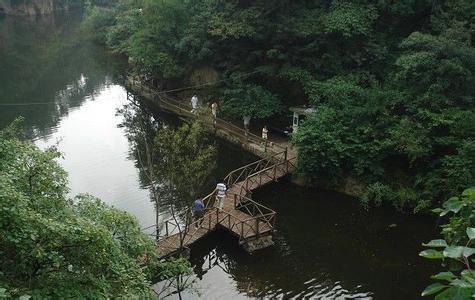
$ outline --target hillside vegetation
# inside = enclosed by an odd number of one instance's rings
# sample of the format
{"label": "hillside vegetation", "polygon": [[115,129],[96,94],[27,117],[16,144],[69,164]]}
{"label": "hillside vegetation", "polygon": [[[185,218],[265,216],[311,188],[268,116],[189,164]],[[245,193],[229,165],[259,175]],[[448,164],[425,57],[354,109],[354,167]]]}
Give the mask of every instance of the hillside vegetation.
{"label": "hillside vegetation", "polygon": [[[418,211],[423,210],[473,184],[475,176],[475,133],[474,94],[475,51],[473,44],[475,2],[471,0],[326,1],[322,0],[191,1],[177,0],[153,0],[133,1],[123,0],[116,3],[90,7],[85,26],[98,39],[116,51],[126,54],[134,64],[135,72],[151,79],[160,87],[178,87],[190,84],[190,76],[194,70],[204,67],[215,69],[223,81],[207,91],[210,99],[221,99],[228,116],[241,117],[244,113],[259,118],[273,116],[284,111],[275,107],[306,103],[314,106],[316,111],[292,138],[299,151],[299,171],[309,182],[330,188],[341,186],[349,177],[363,186],[360,194],[363,204],[368,206],[389,203],[401,210]],[[239,98],[245,108],[252,102],[259,110],[239,110]]]}
{"label": "hillside vegetation", "polygon": [[126,212],[110,206],[95,197],[85,194],[79,195],[72,199],[68,198],[67,175],[56,160],[62,155],[54,147],[42,150],[30,142],[22,139],[18,119],[10,126],[0,130],[0,257],[0,299],[154,299],[156,295],[151,288],[151,283],[179,275],[189,271],[189,263],[183,259],[172,260],[165,262],[159,260],[154,240],[140,230],[138,219]]}

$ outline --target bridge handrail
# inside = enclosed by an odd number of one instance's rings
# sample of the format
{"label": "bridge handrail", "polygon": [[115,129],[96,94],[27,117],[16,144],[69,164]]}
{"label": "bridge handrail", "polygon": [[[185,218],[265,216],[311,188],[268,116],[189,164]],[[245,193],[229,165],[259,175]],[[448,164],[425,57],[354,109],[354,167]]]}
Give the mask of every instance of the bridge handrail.
{"label": "bridge handrail", "polygon": [[[158,233],[156,224],[140,229],[145,230],[155,227],[155,230],[151,233],[149,235],[160,237],[166,237],[172,235],[176,233],[175,231],[179,226],[184,225],[188,226],[195,225],[196,221],[191,222],[187,224],[180,224],[176,221],[174,217],[169,217],[168,219],[161,222],[161,229],[165,228],[165,234],[161,236],[159,231]],[[210,207],[210,204],[213,203],[215,193],[217,192],[215,188],[211,193],[204,197],[202,200],[205,205],[204,213],[205,212],[213,209],[213,207]],[[192,212],[191,207],[187,207],[187,209],[182,213],[189,214]],[[188,218],[188,222],[189,220],[192,218]],[[168,226],[172,226],[171,228]]]}
{"label": "bridge handrail", "polygon": [[[252,218],[244,220],[241,220],[235,216],[231,214],[227,213],[225,217],[221,219],[220,224],[226,224],[226,218],[228,221],[228,226],[227,226],[229,230],[234,231],[233,229],[235,229],[239,236],[240,241],[244,240],[249,232],[252,232],[253,236],[257,236],[260,234],[259,229],[259,220],[256,218]],[[234,221],[231,225],[231,218],[235,219],[235,223]],[[257,221],[255,222],[249,222],[253,220]],[[256,224],[255,228],[254,224]],[[246,226],[246,230],[244,229]]]}
{"label": "bridge handrail", "polygon": [[[260,136],[259,136],[236,125],[231,122],[225,120],[217,117],[216,121],[219,122],[223,123],[223,124],[232,128],[235,130],[239,131],[239,132],[243,138],[244,137],[248,139],[252,138],[262,143],[267,142],[269,141],[265,139],[264,139]],[[158,94],[161,95],[164,99],[165,97],[168,101],[172,101],[189,109],[191,106],[183,101],[180,101],[168,95],[164,94]],[[282,150],[286,150],[288,148],[277,143],[274,143],[275,146],[282,149]],[[147,85],[148,89],[154,91],[152,90],[154,89]],[[179,106],[175,104],[176,107],[180,108],[184,108]]]}
{"label": "bridge handrail", "polygon": [[238,168],[234,170],[229,173],[228,174],[225,178],[229,176],[231,174],[238,171],[249,167],[255,164],[257,164],[263,161],[269,161],[273,158],[283,154],[285,155],[285,151],[286,153],[285,149],[284,151],[277,153],[274,154],[269,156],[270,157],[263,158],[254,162],[248,164],[244,166]]}
{"label": "bridge handrail", "polygon": [[[275,163],[271,160],[275,159],[285,162],[287,154],[286,149],[284,151],[277,153],[266,158],[264,158],[244,166],[239,168],[232,171],[226,175],[223,181],[229,186],[230,186],[240,181],[242,181],[251,176],[251,174],[255,174],[262,171],[261,167],[267,168],[271,163]],[[277,158],[282,154],[282,159]],[[239,172],[240,172],[238,176],[234,176]],[[251,171],[244,172],[249,169]],[[253,171],[255,173],[249,173]],[[243,174],[245,175],[243,179]]]}
{"label": "bridge handrail", "polygon": [[[276,214],[276,212],[270,208],[259,203],[247,197],[237,194],[232,194],[234,198],[234,206],[235,208],[239,208],[239,205],[243,203],[247,205],[247,204],[251,204],[265,211],[267,212],[265,213],[272,213]],[[261,210],[260,212],[262,216],[264,214]],[[241,201],[244,199],[246,201]]]}
{"label": "bridge handrail", "polygon": [[[267,219],[271,219],[272,217],[276,215],[276,213],[269,213],[264,215],[263,215],[258,218],[257,217],[253,217],[242,220],[242,222],[248,222],[252,220],[259,219],[259,220],[263,219],[266,220],[264,223],[268,223],[268,225],[272,228],[274,226],[269,223],[267,221]],[[268,216],[270,218],[267,218]]]}
{"label": "bridge handrail", "polygon": [[[246,208],[247,212],[251,217],[244,219],[242,219],[230,212],[226,211],[222,211],[215,207],[205,209],[205,211],[209,211],[216,210],[218,217],[220,213],[226,215],[221,218],[217,217],[216,224],[223,224],[227,217],[228,221],[228,227],[231,231],[234,227],[238,227],[241,223],[241,230],[240,239],[245,238],[244,230],[244,226],[251,228],[256,235],[259,235],[258,221],[268,225],[270,230],[274,229],[275,224],[274,224],[276,212],[269,208],[247,197],[236,194],[232,194],[234,197],[234,205],[236,209],[251,205],[257,208],[258,214],[252,212]],[[159,235],[159,237],[165,238],[177,233],[175,230],[180,226],[175,219],[169,219],[163,223],[166,228],[165,235]],[[188,224],[188,228],[192,228],[191,226],[208,221],[204,219],[192,222]],[[185,235],[189,235],[190,240],[197,231],[195,231],[190,235],[188,231]],[[211,214],[205,214],[209,218],[208,222],[211,223]],[[236,221],[231,225],[230,219],[231,217]],[[256,223],[256,228],[252,227],[254,223]],[[245,201],[244,206],[242,206],[243,202],[243,198]],[[210,197],[214,192],[209,195]],[[206,229],[210,230],[210,227]],[[256,222],[251,221],[256,220]]]}
{"label": "bridge handrail", "polygon": [[[248,223],[249,221],[256,220],[261,221],[269,226],[272,231],[274,228],[273,218],[275,221],[275,216],[277,213],[273,210],[247,197],[237,194],[233,194],[234,198],[234,205],[235,209],[245,208],[247,212],[251,217],[240,221]],[[253,206],[253,212],[248,208],[249,204]],[[257,208],[257,214],[256,214],[255,210]],[[241,201],[244,199],[246,201]]]}
{"label": "bridge handrail", "polygon": [[258,173],[263,173],[276,167],[282,165],[287,164],[287,161],[284,161],[276,163],[271,166],[250,174],[248,177],[251,178],[256,176],[260,174]]}
{"label": "bridge handrail", "polygon": [[[173,106],[177,108],[191,113],[190,110],[191,106],[188,104],[186,104],[182,101],[177,100],[166,94],[155,91],[154,88],[149,85],[138,80],[130,79],[128,80],[132,81],[135,85],[140,85],[141,88],[147,88],[149,92],[159,97],[161,101],[167,102],[167,104]],[[241,137],[247,139],[253,139],[258,141],[258,143],[269,143],[269,141],[265,139],[234,124],[223,119],[217,118],[216,121],[221,123],[238,131]],[[272,143],[274,147],[280,148],[284,151],[288,148],[277,143]]]}
{"label": "bridge handrail", "polygon": [[[274,178],[279,166],[286,164],[287,169],[292,165],[295,158],[288,159],[288,148],[274,142],[275,147],[282,149],[282,151],[269,156],[234,170],[227,174],[223,181],[230,187],[236,183],[242,181],[246,182],[246,189],[243,184],[239,194],[234,194],[234,203],[235,209],[245,209],[252,216],[243,220],[229,212],[219,211],[215,207],[211,207],[216,191],[216,189],[202,199],[205,205],[205,212],[215,209],[217,210],[217,217],[216,221],[218,224],[222,222],[227,218],[231,229],[241,224],[241,234],[240,238],[244,238],[244,226],[248,227],[258,235],[259,233],[259,222],[267,224],[272,231],[274,229],[276,212],[269,208],[246,197],[248,181],[255,182],[254,177],[258,177],[261,182],[264,174],[271,177],[267,172],[274,169]],[[190,106],[167,95],[155,91],[149,86],[138,81],[138,83],[142,88],[146,87],[150,93],[155,94],[165,103],[177,109],[185,111],[190,115],[194,115],[190,110]],[[182,224],[177,219],[172,217],[162,223],[161,229],[156,224],[146,228],[148,229],[155,226],[157,239],[160,239],[160,232],[164,225],[166,228],[165,237],[172,235],[178,227],[180,232]],[[229,127],[239,135],[247,140],[254,139],[258,141],[267,143],[268,141],[231,123],[221,119],[215,120]],[[199,220],[190,223],[191,206],[184,211],[187,216],[184,226],[196,225]],[[219,219],[219,212],[227,214],[223,218]],[[231,218],[238,220],[231,226],[230,222]],[[211,214],[208,214],[209,221],[211,224]],[[252,205],[252,212],[248,207]],[[168,230],[170,225],[173,230]],[[189,233],[185,232],[185,238]],[[256,228],[252,227],[255,222]],[[132,79],[136,85],[137,81]],[[191,234],[189,238],[194,237]]]}
{"label": "bridge handrail", "polygon": [[[263,174],[267,171],[289,162],[287,161],[282,161],[274,164],[269,167],[266,166],[263,170],[255,171],[258,166],[264,162],[269,163],[273,157],[274,158],[285,153],[285,151],[274,155],[269,158],[262,159],[232,171],[225,177],[225,182],[231,178],[237,172],[241,171],[241,173],[235,180],[239,180],[243,170],[253,167],[255,172],[250,174],[246,174],[246,180],[248,181],[257,175]],[[259,215],[255,216],[250,210],[247,210],[249,214],[254,216],[244,221],[247,221],[265,216],[268,214],[275,215],[276,212],[265,206],[245,196],[242,191],[244,187],[243,185],[241,188],[240,194],[234,194],[234,204],[235,208],[239,208],[238,205],[243,203],[243,198],[248,206],[250,202],[259,211]],[[176,229],[180,226],[182,226],[172,217],[163,222],[161,227],[165,226],[165,234],[162,236],[158,233],[157,237],[166,237],[174,234]],[[202,199],[205,205],[205,212],[213,209],[210,204],[214,203],[214,196],[216,192],[216,188],[213,191]],[[190,214],[192,209],[188,207],[185,213]],[[189,227],[198,221],[195,221],[188,224]],[[274,227],[267,220],[266,221],[270,227]],[[236,182],[228,183],[229,187]],[[237,197],[239,197],[239,201],[237,201]],[[266,213],[262,212],[266,210]],[[155,229],[155,234],[157,234]],[[151,226],[147,228],[153,227]]]}

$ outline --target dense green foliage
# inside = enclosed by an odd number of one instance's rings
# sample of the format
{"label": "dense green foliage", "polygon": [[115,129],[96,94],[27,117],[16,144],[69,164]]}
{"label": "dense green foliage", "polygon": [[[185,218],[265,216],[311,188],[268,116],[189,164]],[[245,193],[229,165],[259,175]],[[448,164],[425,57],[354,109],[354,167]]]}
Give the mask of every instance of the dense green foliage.
{"label": "dense green foliage", "polygon": [[169,276],[173,276],[174,270],[181,272],[186,264],[183,260],[167,263],[159,262],[157,256],[153,240],[141,231],[137,219],[125,212],[109,206],[89,195],[80,195],[71,200],[67,198],[67,180],[65,172],[55,160],[61,155],[53,148],[42,151],[33,144],[18,139],[14,128],[10,127],[0,132],[0,298],[28,295],[36,299],[53,298],[87,298],[91,299],[140,297],[145,298],[153,296],[150,284],[152,278]]}
{"label": "dense green foliage", "polygon": [[280,112],[282,108],[280,104],[280,100],[276,98],[276,96],[260,86],[246,85],[242,86],[238,86],[225,90],[224,95],[227,99],[221,109],[223,112],[231,117],[236,116],[241,117],[248,116],[254,118],[266,118],[271,116],[278,112]]}
{"label": "dense green foliage", "polygon": [[210,176],[216,167],[217,155],[217,149],[214,141],[209,133],[199,121],[189,124],[185,123],[180,126],[171,126],[154,120],[145,106],[134,102],[123,107],[119,112],[124,118],[122,125],[126,130],[127,136],[133,147],[133,152],[138,162],[137,166],[141,172],[141,180],[145,186],[151,187],[156,201],[165,207],[157,209],[162,212],[168,210],[168,205],[177,205],[182,208],[190,205],[196,196],[210,191],[210,186],[206,183],[210,181]]}
{"label": "dense green foliage", "polygon": [[472,187],[463,191],[460,197],[452,197],[445,202],[442,208],[434,210],[442,217],[446,215],[450,215],[449,222],[441,226],[444,239],[437,239],[422,245],[431,248],[421,252],[420,255],[425,258],[443,260],[445,266],[448,270],[432,276],[432,278],[440,281],[430,285],[422,292],[422,296],[437,294],[436,299],[472,299],[475,294],[475,272],[472,270],[474,259],[470,258],[475,252],[473,246],[475,242],[475,188]]}
{"label": "dense green foliage", "polygon": [[250,113],[254,117],[268,117],[280,111],[277,107],[280,98],[285,106],[307,103],[316,107],[317,111],[292,139],[299,150],[299,170],[309,181],[335,188],[343,185],[350,179],[357,183],[362,200],[367,205],[390,203],[401,210],[412,209],[421,210],[473,183],[475,176],[475,134],[474,93],[475,51],[473,45],[474,2],[470,0],[451,0],[441,1],[419,0],[384,1],[354,0],[350,1],[300,0],[215,1],[153,0],[133,1],[123,0],[117,5],[109,8],[102,14],[112,14],[116,17],[93,15],[86,23],[104,37],[103,41],[110,47],[129,56],[137,72],[155,80],[163,87],[188,85],[192,73],[202,67],[211,67],[220,73],[220,82],[210,91],[215,99],[222,99],[227,110],[236,117]]}
{"label": "dense green foliage", "polygon": [[206,192],[203,183],[207,181],[211,173],[216,168],[216,160],[217,152],[216,147],[212,144],[208,138],[208,134],[200,123],[196,122],[190,125],[185,123],[176,129],[168,127],[162,128],[158,131],[154,141],[154,153],[159,157],[156,170],[159,176],[164,177],[173,185],[172,192],[186,197],[186,199],[193,199],[197,194]]}

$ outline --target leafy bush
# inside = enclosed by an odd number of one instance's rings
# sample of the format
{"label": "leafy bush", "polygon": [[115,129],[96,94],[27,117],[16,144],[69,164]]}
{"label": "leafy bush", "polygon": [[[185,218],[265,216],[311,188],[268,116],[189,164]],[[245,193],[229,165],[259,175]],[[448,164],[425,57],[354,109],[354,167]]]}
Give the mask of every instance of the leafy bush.
{"label": "leafy bush", "polygon": [[379,182],[369,185],[361,197],[360,200],[364,208],[369,208],[372,204],[378,207],[382,205],[384,201],[391,203],[393,202],[395,197],[394,192],[390,187]]}
{"label": "leafy bush", "polygon": [[15,129],[11,127],[0,132],[0,297],[11,297],[30,296],[34,298],[129,298],[133,297],[148,298],[152,296],[151,279],[171,272],[158,259],[154,242],[150,237],[141,232],[137,219],[125,212],[107,205],[98,199],[88,195],[81,195],[72,200],[67,198],[68,191],[66,173],[55,160],[61,155],[55,148],[40,150],[32,143],[23,141],[15,137]]}
{"label": "leafy bush", "polygon": [[86,17],[82,24],[82,28],[84,33],[91,35],[93,39],[97,41],[105,44],[107,40],[108,32],[102,29],[111,26],[115,24],[115,16],[112,9],[98,6],[88,7]]}
{"label": "leafy bush", "polygon": [[449,222],[441,226],[442,230],[443,239],[436,239],[422,245],[431,248],[420,252],[420,256],[429,259],[443,260],[443,266],[449,267],[447,271],[441,272],[431,277],[433,279],[438,280],[438,282],[430,285],[422,292],[422,296],[427,296],[437,294],[436,299],[472,299],[475,295],[475,272],[472,270],[474,259],[470,258],[475,252],[475,248],[472,247],[475,242],[475,187],[464,190],[460,197],[453,197],[444,202],[443,208],[433,210],[442,217],[450,214]]}
{"label": "leafy bush", "polygon": [[223,112],[233,116],[238,116],[240,117],[249,116],[253,118],[267,118],[281,111],[282,109],[280,99],[267,90],[260,86],[252,85],[240,85],[226,90],[224,96],[225,99],[222,108]]}

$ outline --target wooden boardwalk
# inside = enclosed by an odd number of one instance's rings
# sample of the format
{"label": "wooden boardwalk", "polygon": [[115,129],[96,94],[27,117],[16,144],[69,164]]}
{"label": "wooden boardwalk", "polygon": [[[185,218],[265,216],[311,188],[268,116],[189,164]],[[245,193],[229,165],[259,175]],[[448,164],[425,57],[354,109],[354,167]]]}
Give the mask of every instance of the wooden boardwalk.
{"label": "wooden boardwalk", "polygon": [[285,152],[255,162],[235,170],[230,173],[225,177],[224,181],[228,187],[222,210],[218,209],[215,204],[215,191],[203,199],[206,207],[205,213],[200,227],[196,228],[197,222],[185,222],[179,225],[173,218],[164,222],[165,231],[162,230],[157,243],[157,249],[160,256],[165,257],[175,253],[181,249],[188,247],[211,231],[219,227],[223,228],[239,238],[239,243],[244,246],[250,251],[269,246],[269,237],[273,232],[275,224],[276,212],[250,199],[249,195],[256,189],[286,176],[293,165],[290,160],[281,160],[287,156]]}
{"label": "wooden boardwalk", "polygon": [[205,211],[201,224],[191,221],[191,208],[181,214],[185,221],[172,218],[164,221],[160,229],[155,232],[157,239],[157,250],[161,258],[170,256],[187,247],[219,227],[223,228],[239,238],[239,242],[246,250],[251,251],[266,247],[272,244],[271,236],[275,226],[276,212],[256,202],[251,199],[252,191],[286,176],[293,167],[296,154],[287,142],[275,142],[264,139],[220,118],[213,119],[210,114],[192,113],[189,101],[180,101],[160,92],[154,90],[129,77],[128,83],[131,88],[143,96],[157,104],[163,109],[167,110],[187,120],[198,119],[210,129],[214,134],[239,145],[244,148],[261,157],[262,159],[232,171],[223,180],[227,187],[227,192],[222,209],[218,209],[215,204],[215,190],[203,199],[205,206]]}
{"label": "wooden boardwalk", "polygon": [[210,113],[207,115],[191,113],[191,108],[190,101],[176,99],[164,93],[159,92],[137,80],[129,78],[127,82],[128,86],[134,91],[138,93],[143,97],[156,104],[161,108],[174,114],[179,116],[185,120],[189,120],[198,118],[216,135],[238,145],[255,154],[263,158],[279,153],[286,150],[289,157],[296,158],[297,152],[291,147],[287,141],[278,140],[273,140],[271,134],[269,140],[264,140],[261,137],[250,132],[246,132],[243,128],[220,118],[213,119]]}

